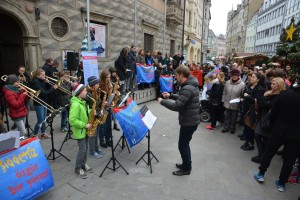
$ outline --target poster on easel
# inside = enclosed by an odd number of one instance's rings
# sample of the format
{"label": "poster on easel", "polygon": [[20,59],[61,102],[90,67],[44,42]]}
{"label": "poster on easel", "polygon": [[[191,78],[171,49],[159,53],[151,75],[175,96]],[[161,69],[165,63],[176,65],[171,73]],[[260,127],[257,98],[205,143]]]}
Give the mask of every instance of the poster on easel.
{"label": "poster on easel", "polygon": [[84,77],[84,82],[86,86],[88,83],[88,78],[92,76],[96,76],[99,79],[98,63],[97,58],[97,52],[95,51],[84,51],[81,53],[83,65]]}

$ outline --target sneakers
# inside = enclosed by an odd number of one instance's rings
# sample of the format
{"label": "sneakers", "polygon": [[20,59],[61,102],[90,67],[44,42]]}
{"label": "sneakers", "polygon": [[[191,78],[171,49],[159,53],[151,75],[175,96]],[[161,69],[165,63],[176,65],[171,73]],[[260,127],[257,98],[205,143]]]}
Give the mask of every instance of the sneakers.
{"label": "sneakers", "polygon": [[85,164],[84,165],[83,167],[82,165],[82,170],[85,172],[93,173],[94,171],[89,165]]}
{"label": "sneakers", "polygon": [[66,128],[67,127],[61,129],[62,132],[67,132],[69,130]]}
{"label": "sneakers", "polygon": [[101,150],[96,150],[96,151],[99,155],[103,156],[106,152]]}
{"label": "sneakers", "polygon": [[107,140],[106,143],[107,146],[112,147],[112,141],[111,140]]}
{"label": "sneakers", "polygon": [[263,183],[264,181],[264,175],[263,175],[259,173],[254,175],[254,179],[260,183]]}
{"label": "sneakers", "polygon": [[277,187],[277,190],[281,192],[284,192],[285,190],[285,184],[283,184],[278,180],[276,180],[275,183]]}
{"label": "sneakers", "polygon": [[87,176],[83,169],[77,169],[79,170],[75,170],[75,174],[80,178],[82,179],[86,179],[87,177]]}
{"label": "sneakers", "polygon": [[230,131],[228,129],[224,129],[220,132],[222,133],[226,133]]}
{"label": "sneakers", "polygon": [[208,125],[207,124],[206,129],[213,130],[217,127],[215,126]]}
{"label": "sneakers", "polygon": [[96,152],[92,154],[89,154],[90,157],[95,158],[101,158],[103,156]]}
{"label": "sneakers", "polygon": [[254,149],[254,145],[252,144],[248,144],[248,145],[242,148],[242,150],[247,151],[255,150]]}
{"label": "sneakers", "polygon": [[47,139],[51,138],[51,136],[45,133],[44,133],[42,134],[41,135],[41,139]]}

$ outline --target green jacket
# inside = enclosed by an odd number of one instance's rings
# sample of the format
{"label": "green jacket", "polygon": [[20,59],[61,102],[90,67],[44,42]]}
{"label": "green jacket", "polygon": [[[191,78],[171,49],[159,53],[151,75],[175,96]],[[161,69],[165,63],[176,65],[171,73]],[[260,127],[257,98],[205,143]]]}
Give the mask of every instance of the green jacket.
{"label": "green jacket", "polygon": [[88,121],[90,110],[86,104],[85,100],[80,100],[78,97],[74,96],[71,99],[71,104],[69,116],[69,122],[72,128],[73,134],[73,138],[76,139],[82,139],[86,137],[86,125],[88,122]]}

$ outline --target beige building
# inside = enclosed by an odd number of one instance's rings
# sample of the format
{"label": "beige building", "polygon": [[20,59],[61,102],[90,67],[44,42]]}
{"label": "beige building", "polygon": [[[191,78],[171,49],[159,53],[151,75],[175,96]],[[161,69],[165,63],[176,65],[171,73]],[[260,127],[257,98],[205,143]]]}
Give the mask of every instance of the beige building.
{"label": "beige building", "polygon": [[[207,15],[209,15],[209,20],[210,18],[210,14],[209,10],[210,6],[210,1],[204,0],[189,0],[191,1],[186,1],[185,18],[185,23],[184,46],[186,50],[186,61],[189,63],[196,62],[202,62],[203,58],[203,41],[207,41],[207,37],[205,40],[204,37],[205,35],[208,36],[208,34],[205,34],[206,26],[204,28],[204,21]],[[209,1],[209,3],[208,10],[206,5],[208,4]],[[207,26],[207,31],[208,29],[208,24]]]}
{"label": "beige building", "polygon": [[227,19],[226,44],[226,55],[231,57],[233,53],[240,52],[244,52],[245,46],[246,30],[248,22],[250,22],[254,14],[259,8],[260,6],[263,2],[263,0],[243,0],[240,2],[242,3],[237,5],[237,9],[232,11],[228,12]]}
{"label": "beige building", "polygon": [[[0,0],[0,29],[2,30],[0,34],[0,65],[1,75],[13,73],[16,71],[18,65],[25,65],[28,71],[34,70],[43,66],[45,59],[51,57],[63,63],[64,52],[69,51],[81,52],[80,51],[86,31],[86,0]],[[177,0],[169,0],[165,6],[165,0],[90,0],[90,18],[93,36],[93,48],[99,50],[98,58],[99,68],[103,68],[113,64],[124,46],[129,46],[135,43],[138,50],[142,48],[149,50],[157,50],[173,54],[177,51],[181,49],[182,35],[183,9],[183,1]],[[198,18],[197,20],[197,27],[191,27],[191,31],[196,31],[200,36]],[[199,12],[200,7],[192,12]],[[199,48],[192,48],[197,52]]]}

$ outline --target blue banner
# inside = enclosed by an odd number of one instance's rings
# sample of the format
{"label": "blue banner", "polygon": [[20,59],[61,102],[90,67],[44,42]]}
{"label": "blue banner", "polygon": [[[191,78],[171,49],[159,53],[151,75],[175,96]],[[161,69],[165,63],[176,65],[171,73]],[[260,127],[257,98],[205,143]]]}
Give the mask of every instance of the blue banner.
{"label": "blue banner", "polygon": [[0,184],[0,198],[7,200],[30,200],[35,198],[54,186],[53,180],[52,173],[47,160],[44,153],[38,140],[35,140],[17,149],[10,152],[4,154],[0,156],[0,175],[1,179]]}
{"label": "blue banner", "polygon": [[160,87],[160,91],[161,93],[166,92],[173,92],[173,76],[164,76],[162,74],[159,78]]}
{"label": "blue banner", "polygon": [[143,65],[138,63],[136,64],[137,74],[137,83],[150,83],[155,82],[155,74],[154,72],[155,70],[153,65]]}
{"label": "blue banner", "polygon": [[143,117],[137,104],[131,99],[130,101],[129,99],[127,106],[120,107],[118,108],[114,108],[113,111],[115,114],[115,116],[119,123],[123,131],[127,141],[130,147],[132,147],[139,143],[145,136],[147,134],[148,130],[148,129],[144,124],[142,120]]}

